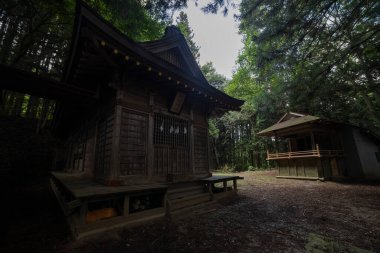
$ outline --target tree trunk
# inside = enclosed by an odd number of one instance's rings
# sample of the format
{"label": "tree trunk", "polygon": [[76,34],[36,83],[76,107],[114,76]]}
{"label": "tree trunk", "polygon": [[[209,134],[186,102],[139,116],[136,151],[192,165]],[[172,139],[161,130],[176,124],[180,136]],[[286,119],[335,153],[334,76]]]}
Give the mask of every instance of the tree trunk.
{"label": "tree trunk", "polygon": [[15,100],[12,110],[11,114],[15,116],[20,116],[22,111],[22,105],[24,100],[24,96],[26,95],[20,93],[16,93],[15,96]]}
{"label": "tree trunk", "polygon": [[18,31],[17,30],[19,22],[19,19],[15,18],[14,20],[9,22],[8,28],[7,28],[5,37],[4,38],[3,43],[1,46],[0,63],[5,64],[7,64],[9,61],[10,52],[12,52],[14,48],[13,47],[13,43]]}

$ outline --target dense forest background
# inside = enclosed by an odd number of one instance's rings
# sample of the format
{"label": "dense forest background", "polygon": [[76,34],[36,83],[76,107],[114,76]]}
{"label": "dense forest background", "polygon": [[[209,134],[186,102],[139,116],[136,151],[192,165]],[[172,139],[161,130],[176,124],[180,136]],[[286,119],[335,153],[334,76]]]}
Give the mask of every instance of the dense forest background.
{"label": "dense forest background", "polygon": [[[258,137],[256,133],[274,123],[285,113],[289,111],[316,115],[359,126],[380,137],[380,69],[380,5],[379,1],[343,0],[280,1],[268,0],[242,0],[240,4],[232,0],[199,1],[195,0],[108,0],[86,0],[85,2],[96,9],[102,16],[135,41],[153,40],[161,37],[166,26],[173,24],[178,26],[186,38],[195,58],[199,60],[199,47],[193,40],[194,35],[185,13],[181,12],[174,21],[174,13],[181,11],[189,4],[195,4],[204,10],[205,15],[229,15],[230,8],[239,8],[241,14],[236,19],[245,45],[237,60],[237,69],[230,81],[218,73],[211,62],[200,67],[211,84],[231,95],[246,101],[240,112],[230,112],[221,117],[210,120],[210,135],[216,167],[241,170],[261,168],[271,166],[265,160],[265,152],[273,146],[272,139]],[[39,74],[54,79],[60,79],[70,43],[75,11],[75,0],[0,0],[0,63]],[[38,129],[48,126],[54,112],[55,105],[53,101],[13,92],[1,90],[0,112],[4,115],[19,116],[35,120]]]}

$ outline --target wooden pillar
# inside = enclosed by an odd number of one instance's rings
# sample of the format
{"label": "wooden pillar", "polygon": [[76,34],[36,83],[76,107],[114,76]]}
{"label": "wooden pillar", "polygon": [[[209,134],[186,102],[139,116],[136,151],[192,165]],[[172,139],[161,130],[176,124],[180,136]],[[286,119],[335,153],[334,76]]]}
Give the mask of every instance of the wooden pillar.
{"label": "wooden pillar", "polygon": [[312,131],[310,131],[311,143],[311,148],[312,150],[316,149],[315,139],[314,132]]}
{"label": "wooden pillar", "polygon": [[209,130],[208,121],[206,122],[207,124],[207,129],[206,133],[207,143],[207,153],[208,159],[207,157],[208,167],[207,165],[208,171],[208,175],[211,172],[210,169],[212,163],[211,156],[211,152],[210,147],[211,147],[210,143],[210,139]]}
{"label": "wooden pillar", "polygon": [[[113,132],[112,146],[111,163],[110,170],[109,179],[115,179],[119,177],[120,173],[120,159],[119,155],[120,145],[120,138],[121,126],[122,108],[120,105],[116,105],[115,108],[115,114]],[[121,92],[123,91],[119,91],[117,92]]]}
{"label": "wooden pillar", "polygon": [[190,171],[191,171],[193,175],[197,172],[195,171],[194,156],[194,119],[193,108],[191,108],[190,113],[190,132],[189,130],[190,136],[190,159],[189,163]]}
{"label": "wooden pillar", "polygon": [[303,170],[304,177],[306,177],[306,172],[304,162],[304,158],[301,158],[301,159]]}
{"label": "wooden pillar", "polygon": [[291,141],[291,139],[290,138],[286,139],[288,140],[288,152],[292,152]]}
{"label": "wooden pillar", "polygon": [[169,217],[170,219],[171,215],[171,203],[168,197],[168,193],[166,192],[164,197],[163,204],[163,205],[165,209],[165,213],[166,217]]}
{"label": "wooden pillar", "polygon": [[148,120],[148,135],[147,146],[148,144],[147,153],[147,169],[147,173],[149,180],[154,176],[154,155],[155,157],[154,150],[154,142],[153,138],[154,134],[154,94],[150,92],[149,106],[150,104],[151,109],[149,113]]}
{"label": "wooden pillar", "polygon": [[211,182],[207,184],[208,191],[210,196],[210,200],[213,200],[213,195],[212,188],[213,182],[212,184]]}
{"label": "wooden pillar", "polygon": [[119,153],[120,149],[120,138],[122,119],[122,104],[124,97],[123,85],[120,79],[119,74],[115,72],[115,78],[114,82],[113,82],[108,85],[116,89],[115,105],[114,118],[112,133],[112,149],[109,174],[105,176],[111,181],[118,178],[120,175],[120,157]]}
{"label": "wooden pillar", "polygon": [[315,166],[317,170],[318,178],[324,178],[324,172],[323,165],[321,159],[322,158],[315,158],[316,166]]}
{"label": "wooden pillar", "polygon": [[276,133],[275,136],[275,143],[276,153],[280,152],[279,151],[278,138]]}
{"label": "wooden pillar", "polygon": [[97,152],[98,140],[99,142],[98,138],[99,126],[99,121],[96,121],[95,127],[94,138],[93,159],[93,174],[95,179],[99,179],[100,175],[99,170],[98,156]]}

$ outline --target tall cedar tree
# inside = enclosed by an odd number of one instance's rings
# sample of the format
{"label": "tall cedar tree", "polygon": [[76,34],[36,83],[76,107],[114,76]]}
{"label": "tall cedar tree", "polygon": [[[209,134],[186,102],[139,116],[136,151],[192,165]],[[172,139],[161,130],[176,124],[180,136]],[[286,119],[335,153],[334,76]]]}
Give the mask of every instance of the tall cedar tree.
{"label": "tall cedar tree", "polygon": [[267,93],[266,102],[257,108],[270,107],[274,109],[279,109],[281,114],[289,110],[323,116],[367,128],[380,136],[380,87],[379,83],[380,49],[380,35],[379,22],[380,4],[376,1],[362,1],[358,0],[350,1],[326,0],[299,1],[243,0],[241,4],[241,20],[240,29],[245,39],[245,47],[240,56],[239,63],[240,67],[235,79],[246,77],[245,81],[264,88],[258,90],[263,94]]}
{"label": "tall cedar tree", "polygon": [[226,77],[216,72],[216,70],[212,62],[208,62],[200,67],[205,77],[211,85],[220,90],[223,90],[227,83],[227,81]]}
{"label": "tall cedar tree", "polygon": [[176,20],[176,24],[179,29],[180,29],[186,40],[188,44],[193,55],[197,62],[199,61],[200,53],[199,54],[200,47],[196,45],[197,44],[193,41],[194,35],[193,31],[190,27],[187,14],[182,11],[179,14],[179,15]]}

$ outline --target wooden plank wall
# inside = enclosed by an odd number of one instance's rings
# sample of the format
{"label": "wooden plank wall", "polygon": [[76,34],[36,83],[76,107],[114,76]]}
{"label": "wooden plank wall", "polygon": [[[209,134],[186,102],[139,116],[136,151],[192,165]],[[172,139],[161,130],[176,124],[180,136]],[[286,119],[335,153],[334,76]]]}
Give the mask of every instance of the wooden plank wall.
{"label": "wooden plank wall", "polygon": [[207,128],[199,127],[194,127],[194,157],[195,171],[196,173],[203,172],[207,172],[209,171],[209,167],[208,150]]}
{"label": "wooden plank wall", "polygon": [[206,106],[198,104],[194,107],[193,118],[193,129],[194,161],[194,170],[195,174],[204,174],[209,172],[209,152],[208,133],[207,112],[203,109],[207,107]]}
{"label": "wooden plank wall", "polygon": [[147,165],[148,121],[148,115],[123,108],[121,118],[120,147],[120,176],[135,175],[146,175]]}
{"label": "wooden plank wall", "polygon": [[173,147],[161,145],[155,145],[154,150],[155,155],[154,156],[154,174],[161,176],[166,176],[167,174],[182,175],[190,174],[189,163],[189,152],[188,148],[180,147]]}
{"label": "wooden plank wall", "polygon": [[122,98],[119,104],[123,106],[123,107],[130,108],[136,110],[145,112],[149,112],[151,108],[150,109],[149,102],[150,97],[148,91],[142,87],[135,85],[130,84],[125,87],[123,91],[119,91],[122,93]]}
{"label": "wooden plank wall", "polygon": [[278,160],[276,161],[278,165],[279,171],[279,176],[306,177],[318,177],[318,175],[317,158],[300,158],[296,159],[288,159]]}
{"label": "wooden plank wall", "polygon": [[65,171],[72,173],[81,173],[92,174],[93,172],[94,147],[96,123],[95,124],[94,120],[84,122],[81,126],[72,133],[66,142],[64,149],[66,153],[65,156],[66,163],[65,167]]}
{"label": "wooden plank wall", "polygon": [[87,134],[87,136],[84,155],[85,155],[84,160],[84,170],[86,174],[91,175],[93,174],[95,158],[95,148],[96,142],[95,144],[96,134],[96,124],[94,123],[88,125]]}
{"label": "wooden plank wall", "polygon": [[105,111],[100,119],[99,119],[97,127],[96,145],[95,160],[96,158],[95,165],[95,177],[103,179],[110,174],[111,167],[112,148],[113,128],[115,117],[115,109],[113,105]]}

